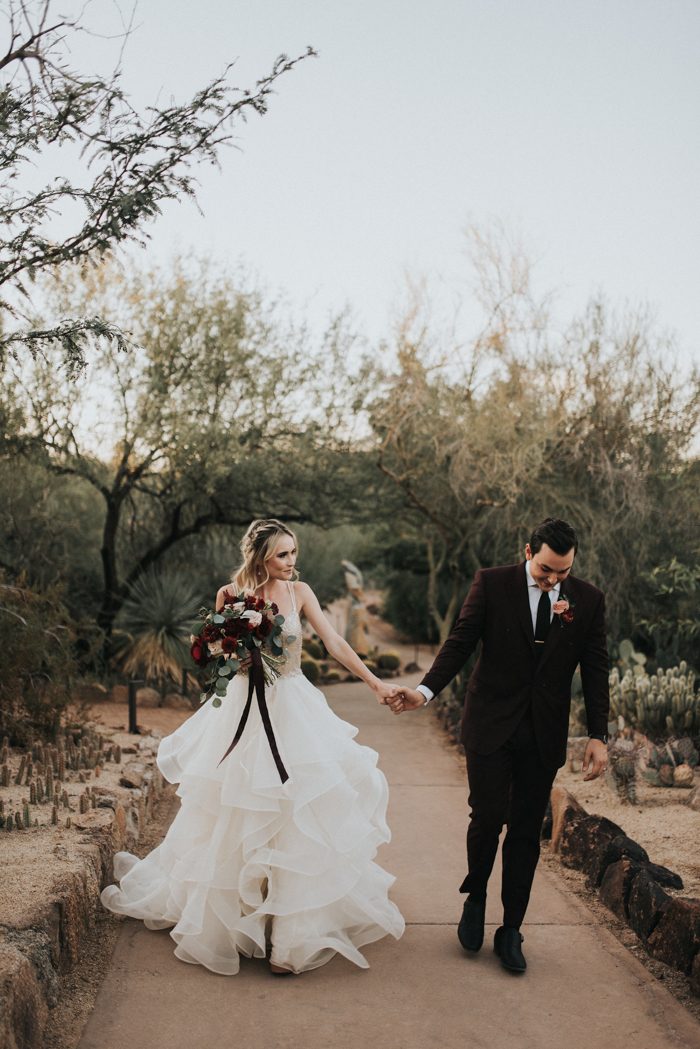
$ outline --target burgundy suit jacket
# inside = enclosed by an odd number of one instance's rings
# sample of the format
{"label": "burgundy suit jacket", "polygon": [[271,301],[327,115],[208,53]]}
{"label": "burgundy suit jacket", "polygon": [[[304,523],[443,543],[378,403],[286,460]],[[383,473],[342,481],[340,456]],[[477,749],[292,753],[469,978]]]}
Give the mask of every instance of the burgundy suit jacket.
{"label": "burgundy suit jacket", "polygon": [[557,614],[553,617],[547,639],[537,658],[524,562],[514,565],[481,569],[477,573],[454,626],[422,682],[437,695],[462,668],[480,640],[483,646],[468,683],[462,722],[462,741],[466,748],[482,754],[492,753],[509,738],[530,705],[538,748],[545,766],[555,769],[565,764],[573,673],[580,664],[588,730],[591,735],[606,734],[609,715],[609,663],[606,639],[604,593],[592,585],[570,575],[561,585],[560,594],[568,598],[574,620],[566,624]]}

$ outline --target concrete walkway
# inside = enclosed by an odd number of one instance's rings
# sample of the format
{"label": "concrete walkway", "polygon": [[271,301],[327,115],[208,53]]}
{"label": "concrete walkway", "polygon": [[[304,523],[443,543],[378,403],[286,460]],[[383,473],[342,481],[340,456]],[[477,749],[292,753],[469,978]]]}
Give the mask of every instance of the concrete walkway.
{"label": "concrete walkway", "polygon": [[385,939],[364,949],[372,968],[362,971],[341,958],[302,976],[273,979],[264,962],[243,960],[240,974],[227,978],[175,959],[169,931],[151,932],[136,920],[126,918],[113,957],[78,1049],[200,1049],[482,1049],[630,1049],[699,1049],[700,1026],[577,900],[565,895],[555,878],[539,869],[524,932],[528,972],[522,977],[505,972],[492,951],[493,930],[500,924],[500,873],[493,872],[485,944],[478,956],[467,956],[458,943],[455,930],[463,898],[458,892],[465,866],[466,779],[461,760],[427,710],[394,717],[358,684],[327,688],[328,698],[338,715],[360,727],[359,741],[376,748],[391,787],[390,822],[394,840],[379,853],[379,863],[398,877],[392,893],[408,924],[402,940]]}

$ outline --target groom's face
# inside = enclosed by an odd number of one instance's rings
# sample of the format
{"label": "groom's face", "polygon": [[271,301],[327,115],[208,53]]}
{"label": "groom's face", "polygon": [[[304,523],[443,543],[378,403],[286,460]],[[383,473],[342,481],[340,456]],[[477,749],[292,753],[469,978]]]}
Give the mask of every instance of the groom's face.
{"label": "groom's face", "polygon": [[574,562],[575,552],[573,546],[565,555],[557,554],[545,542],[540,549],[534,554],[529,544],[526,545],[525,552],[526,559],[530,561],[530,569],[533,579],[542,590],[548,591],[567,577],[570,572]]}

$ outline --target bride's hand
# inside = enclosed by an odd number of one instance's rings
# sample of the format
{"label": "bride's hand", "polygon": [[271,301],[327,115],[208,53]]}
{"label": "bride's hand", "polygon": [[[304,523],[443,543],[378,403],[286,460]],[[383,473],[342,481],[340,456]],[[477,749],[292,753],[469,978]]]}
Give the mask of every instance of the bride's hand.
{"label": "bride's hand", "polygon": [[377,683],[371,686],[376,694],[379,705],[389,705],[391,700],[397,697],[399,690],[396,686],[389,685],[377,678]]}

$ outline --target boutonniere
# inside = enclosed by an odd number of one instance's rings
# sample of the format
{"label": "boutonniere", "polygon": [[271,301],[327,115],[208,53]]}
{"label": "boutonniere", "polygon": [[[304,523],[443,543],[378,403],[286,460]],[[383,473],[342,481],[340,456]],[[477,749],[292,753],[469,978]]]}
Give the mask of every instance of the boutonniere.
{"label": "boutonniere", "polygon": [[569,624],[573,622],[575,617],[574,612],[575,605],[565,597],[562,597],[552,605],[553,614],[558,614],[561,628],[565,624]]}

